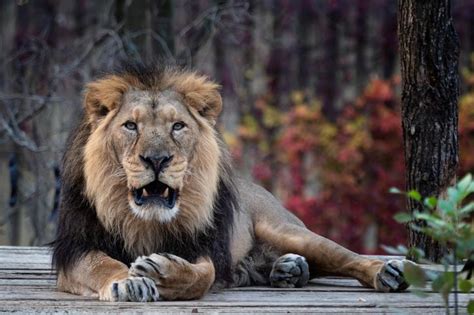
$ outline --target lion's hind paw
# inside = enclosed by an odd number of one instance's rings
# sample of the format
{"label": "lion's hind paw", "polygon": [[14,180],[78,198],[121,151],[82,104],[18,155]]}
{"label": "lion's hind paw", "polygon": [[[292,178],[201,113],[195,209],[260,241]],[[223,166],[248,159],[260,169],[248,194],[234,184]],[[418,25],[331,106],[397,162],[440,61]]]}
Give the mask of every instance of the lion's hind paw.
{"label": "lion's hind paw", "polygon": [[382,268],[379,272],[376,277],[375,284],[375,290],[383,292],[398,292],[403,291],[409,287],[409,285],[406,281],[403,274],[404,268],[404,263],[412,263],[406,260],[390,260],[384,264]]}
{"label": "lion's hind paw", "polygon": [[272,270],[270,274],[270,280],[271,286],[276,287],[286,288],[301,287],[307,284],[309,277],[309,268],[305,258],[302,256],[290,253],[282,256],[277,259],[274,264]]}

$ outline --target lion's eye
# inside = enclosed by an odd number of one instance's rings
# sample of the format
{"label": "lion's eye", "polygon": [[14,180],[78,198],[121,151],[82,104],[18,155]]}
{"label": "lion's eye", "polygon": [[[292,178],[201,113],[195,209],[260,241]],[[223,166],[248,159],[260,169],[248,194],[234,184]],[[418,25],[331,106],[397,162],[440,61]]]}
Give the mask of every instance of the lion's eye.
{"label": "lion's eye", "polygon": [[129,130],[137,130],[137,126],[136,123],[129,121],[128,121],[124,123],[124,127]]}
{"label": "lion's eye", "polygon": [[186,125],[182,122],[177,122],[175,123],[174,123],[172,127],[173,131],[177,131],[183,129],[185,126]]}

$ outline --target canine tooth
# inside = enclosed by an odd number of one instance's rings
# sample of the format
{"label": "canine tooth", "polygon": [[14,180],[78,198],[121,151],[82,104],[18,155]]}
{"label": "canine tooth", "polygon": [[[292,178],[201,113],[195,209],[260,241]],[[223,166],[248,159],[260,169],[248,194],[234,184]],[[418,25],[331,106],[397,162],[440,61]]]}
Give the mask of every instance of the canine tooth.
{"label": "canine tooth", "polygon": [[166,199],[167,198],[169,194],[169,188],[167,187],[164,192],[163,195]]}
{"label": "canine tooth", "polygon": [[149,195],[146,189],[143,189],[143,195],[141,196],[148,197]]}

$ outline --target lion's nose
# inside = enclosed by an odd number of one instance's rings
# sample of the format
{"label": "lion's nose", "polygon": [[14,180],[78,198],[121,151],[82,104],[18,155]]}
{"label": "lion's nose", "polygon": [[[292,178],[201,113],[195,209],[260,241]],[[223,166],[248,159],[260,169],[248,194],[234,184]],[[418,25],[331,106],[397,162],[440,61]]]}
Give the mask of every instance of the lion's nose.
{"label": "lion's nose", "polygon": [[140,159],[145,163],[145,165],[152,168],[156,174],[159,174],[163,169],[167,167],[173,156],[164,155],[162,156],[144,156],[140,155]]}

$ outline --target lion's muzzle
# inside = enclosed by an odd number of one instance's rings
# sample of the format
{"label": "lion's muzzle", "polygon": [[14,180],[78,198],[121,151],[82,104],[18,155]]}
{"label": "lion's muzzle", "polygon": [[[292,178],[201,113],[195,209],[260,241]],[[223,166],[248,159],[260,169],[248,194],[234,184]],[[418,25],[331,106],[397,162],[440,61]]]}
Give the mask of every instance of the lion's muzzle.
{"label": "lion's muzzle", "polygon": [[178,196],[178,191],[159,181],[156,180],[140,188],[132,190],[134,201],[137,206],[141,206],[147,203],[152,203],[158,205],[164,206],[171,209],[174,207]]}
{"label": "lion's muzzle", "polygon": [[132,189],[132,193],[134,198],[134,201],[137,206],[141,206],[147,203],[165,207],[171,209],[174,207],[178,196],[178,190],[171,187],[165,183],[160,181],[159,178],[160,173],[164,171],[166,167],[168,167],[174,157],[168,155],[150,156],[144,156],[140,155],[140,159],[147,168],[152,169],[155,175],[155,180],[139,188]]}

